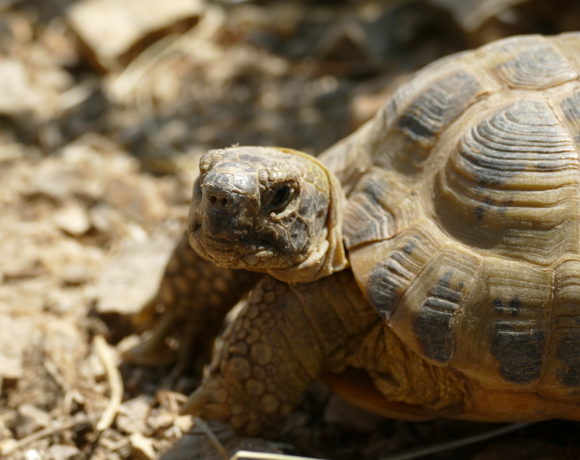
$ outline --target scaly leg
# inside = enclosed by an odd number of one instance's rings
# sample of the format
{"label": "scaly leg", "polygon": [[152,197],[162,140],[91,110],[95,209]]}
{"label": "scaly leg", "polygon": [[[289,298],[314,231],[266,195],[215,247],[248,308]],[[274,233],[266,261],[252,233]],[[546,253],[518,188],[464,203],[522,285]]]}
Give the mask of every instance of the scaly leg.
{"label": "scaly leg", "polygon": [[346,356],[351,355],[358,346],[357,335],[363,332],[369,324],[380,320],[361,295],[350,271],[344,271],[312,283],[289,285],[268,277],[256,286],[240,313],[221,336],[221,346],[214,351],[213,360],[201,386],[190,398],[183,409],[183,413],[192,413],[208,419],[218,419],[229,423],[234,429],[254,435],[273,425],[280,418],[288,414],[302,398],[308,385],[326,371],[338,372],[344,369]]}
{"label": "scaly leg", "polygon": [[[180,351],[185,357],[194,346],[196,353],[208,353],[210,345],[221,326],[226,313],[241,297],[255,285],[262,275],[245,271],[220,268],[202,258],[193,251],[184,235],[176,247],[168,263],[157,294],[148,302],[134,319],[135,324],[142,330],[149,330],[140,344],[125,353],[124,358],[128,361],[138,365],[153,366],[167,364],[175,359],[175,352],[167,343],[167,339],[172,336],[178,337],[182,343]],[[159,314],[160,307],[165,309]]]}

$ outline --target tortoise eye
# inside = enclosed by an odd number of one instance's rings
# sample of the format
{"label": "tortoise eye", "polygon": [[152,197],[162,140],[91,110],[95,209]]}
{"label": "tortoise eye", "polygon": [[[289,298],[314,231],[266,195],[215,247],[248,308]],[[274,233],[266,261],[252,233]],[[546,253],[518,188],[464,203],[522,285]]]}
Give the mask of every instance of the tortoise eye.
{"label": "tortoise eye", "polygon": [[270,194],[270,197],[265,207],[267,212],[276,212],[280,211],[286,207],[294,196],[294,188],[289,184],[281,184],[273,189]]}

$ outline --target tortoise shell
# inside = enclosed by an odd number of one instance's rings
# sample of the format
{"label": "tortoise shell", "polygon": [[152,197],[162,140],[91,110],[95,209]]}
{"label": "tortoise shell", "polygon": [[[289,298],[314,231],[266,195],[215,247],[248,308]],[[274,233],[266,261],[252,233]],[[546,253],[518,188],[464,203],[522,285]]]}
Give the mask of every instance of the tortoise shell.
{"label": "tortoise shell", "polygon": [[433,364],[453,367],[491,389],[529,391],[551,399],[580,400],[580,198],[579,194],[580,92],[580,33],[569,33],[555,37],[525,36],[498,41],[477,50],[454,55],[425,68],[393,95],[382,111],[356,133],[321,157],[342,178],[348,200],[344,217],[344,237],[358,285],[372,305],[406,344]]}

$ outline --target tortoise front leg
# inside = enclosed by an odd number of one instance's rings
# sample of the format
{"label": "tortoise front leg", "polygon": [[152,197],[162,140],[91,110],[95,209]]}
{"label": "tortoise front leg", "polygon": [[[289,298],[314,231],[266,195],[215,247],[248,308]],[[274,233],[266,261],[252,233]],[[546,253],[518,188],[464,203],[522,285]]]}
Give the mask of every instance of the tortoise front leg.
{"label": "tortoise front leg", "polygon": [[179,352],[187,356],[194,346],[197,354],[207,352],[212,341],[222,325],[223,319],[232,306],[248,291],[255,285],[262,275],[239,270],[221,268],[202,258],[189,246],[186,233],[176,246],[167,265],[158,291],[155,297],[149,301],[135,317],[134,322],[139,329],[148,330],[141,343],[124,354],[126,360],[135,364],[150,366],[167,364],[175,358],[175,352],[167,345],[167,339],[172,336],[180,340]]}
{"label": "tortoise front leg", "polygon": [[268,277],[261,281],[252,292],[239,314],[223,333],[201,386],[190,398],[182,412],[195,414],[207,419],[217,419],[229,423],[234,429],[254,435],[275,424],[277,420],[286,415],[299,403],[310,383],[326,371],[341,371],[345,364],[345,355],[351,354],[357,343],[356,335],[377,317],[360,294],[350,271],[345,271],[312,283],[289,285]]}

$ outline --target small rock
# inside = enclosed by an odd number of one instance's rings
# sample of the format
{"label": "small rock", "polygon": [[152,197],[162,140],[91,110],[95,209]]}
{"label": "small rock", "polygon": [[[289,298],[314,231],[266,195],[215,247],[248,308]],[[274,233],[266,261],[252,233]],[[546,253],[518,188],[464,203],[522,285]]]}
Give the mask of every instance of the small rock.
{"label": "small rock", "polygon": [[131,458],[139,460],[151,460],[156,458],[155,453],[153,446],[152,440],[143,436],[139,433],[135,433],[130,437],[131,453]]}
{"label": "small rock", "polygon": [[16,430],[18,437],[21,438],[29,435],[50,425],[51,418],[48,413],[30,404],[24,404],[17,408],[18,416]]}
{"label": "small rock", "polygon": [[77,447],[69,445],[55,444],[48,449],[49,455],[50,460],[72,460],[80,457],[81,452]]}
{"label": "small rock", "polygon": [[25,350],[34,339],[35,335],[33,332],[35,329],[33,321],[27,318],[13,318],[7,315],[0,315],[0,377],[7,379],[18,379],[22,377],[23,373],[23,355]]}
{"label": "small rock", "polygon": [[0,458],[4,458],[4,456],[7,456],[9,452],[12,452],[16,447],[18,443],[15,439],[7,439],[9,438],[0,440]]}
{"label": "small rock", "polygon": [[137,313],[145,303],[155,295],[164,269],[174,247],[174,243],[168,240],[157,240],[143,243],[130,243],[123,247],[103,270],[103,274],[97,285],[98,304],[96,308],[99,313],[118,313],[122,315],[128,315]]}
{"label": "small rock", "polygon": [[153,411],[151,418],[147,421],[149,426],[153,431],[153,432],[157,433],[163,429],[167,428],[171,426],[175,423],[175,417],[171,413],[166,410],[161,409],[157,409]]}
{"label": "small rock", "polygon": [[39,104],[40,98],[33,88],[26,70],[23,64],[13,59],[2,58],[0,61],[0,113],[6,115],[12,116],[19,115],[32,110]]}
{"label": "small rock", "polygon": [[160,188],[152,178],[142,177],[137,177],[133,175],[129,175],[122,177],[118,177],[110,180],[105,191],[105,201],[111,206],[120,210],[125,214],[139,221],[148,220],[158,220],[163,218],[167,215],[168,207],[162,195]]}
{"label": "small rock", "polygon": [[[112,70],[129,62],[148,44],[177,29],[185,30],[195,23],[202,11],[203,5],[202,0],[127,0],[120,2],[116,0],[83,0],[71,7],[68,14],[68,20],[71,28],[78,37],[83,46],[83,50],[92,63],[103,69]],[[114,34],[109,32],[115,30]]]}
{"label": "small rock", "polygon": [[80,290],[55,290],[46,295],[45,310],[48,311],[62,315],[68,312],[72,312],[81,308],[86,302],[86,298]]}
{"label": "small rock", "polygon": [[25,460],[42,460],[42,457],[39,451],[35,449],[29,449],[25,451],[23,456]]}
{"label": "small rock", "polygon": [[132,434],[145,432],[147,429],[147,420],[152,404],[152,398],[146,395],[142,395],[124,402],[119,409],[119,413],[116,420],[116,426],[124,432]]}
{"label": "small rock", "polygon": [[184,415],[176,417],[175,421],[175,425],[181,432],[185,432],[191,429],[193,424],[193,420],[191,416],[187,415]]}
{"label": "small rock", "polygon": [[89,270],[87,266],[76,263],[72,263],[63,267],[61,275],[61,280],[64,286],[79,286],[88,282],[90,278],[90,274]]}
{"label": "small rock", "polygon": [[84,190],[90,182],[85,176],[80,168],[65,162],[61,159],[56,157],[38,165],[35,171],[34,182],[31,182],[26,194],[30,196],[38,195],[47,197],[58,202],[64,202],[73,195],[81,195],[85,196]]}
{"label": "small rock", "polygon": [[73,236],[79,236],[85,234],[91,227],[91,223],[87,212],[85,208],[77,204],[70,204],[56,212],[53,216],[54,223],[59,229]]}

